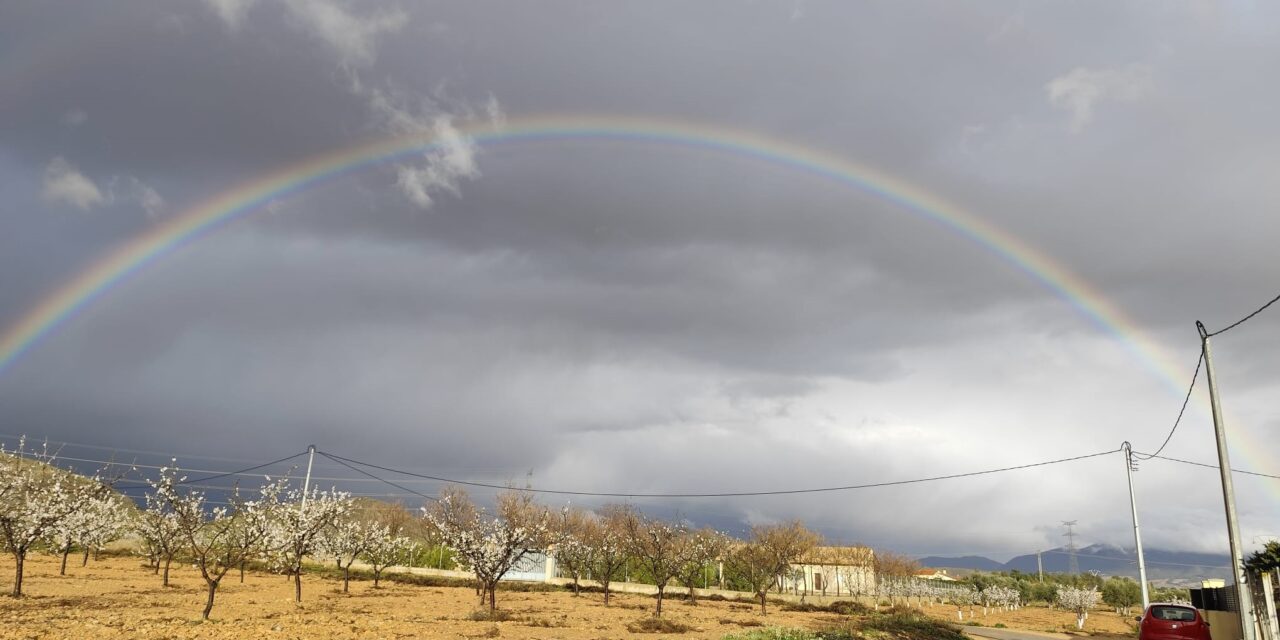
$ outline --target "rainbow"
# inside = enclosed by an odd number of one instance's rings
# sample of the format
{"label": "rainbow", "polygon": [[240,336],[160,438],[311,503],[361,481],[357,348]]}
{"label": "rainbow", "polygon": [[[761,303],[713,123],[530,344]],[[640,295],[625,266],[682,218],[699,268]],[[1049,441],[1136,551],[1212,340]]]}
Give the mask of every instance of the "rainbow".
{"label": "rainbow", "polygon": [[[949,230],[975,244],[1055,294],[1104,331],[1114,336],[1125,348],[1180,396],[1185,388],[1188,362],[1173,362],[1158,345],[1146,339],[1133,321],[1090,285],[1024,241],[921,188],[880,171],[824,151],[751,132],[705,124],[664,119],[611,116],[556,116],[514,118],[498,131],[485,124],[464,127],[463,132],[482,146],[489,144],[546,141],[599,140],[679,146],[747,158],[832,180],[890,203]],[[94,301],[151,264],[231,222],[252,214],[272,201],[297,193],[335,177],[436,149],[440,143],[427,134],[374,141],[320,155],[238,185],[160,223],[147,232],[119,246],[44,299],[0,335],[0,374],[12,366],[21,356]]]}

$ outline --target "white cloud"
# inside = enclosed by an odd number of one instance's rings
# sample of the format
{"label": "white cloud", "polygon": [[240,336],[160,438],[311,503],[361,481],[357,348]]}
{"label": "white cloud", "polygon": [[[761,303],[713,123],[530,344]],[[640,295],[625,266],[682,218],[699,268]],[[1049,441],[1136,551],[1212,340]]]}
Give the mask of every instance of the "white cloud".
{"label": "white cloud", "polygon": [[248,11],[256,2],[256,0],[205,0],[206,3],[230,28],[235,29],[239,27]]}
{"label": "white cloud", "polygon": [[429,208],[432,203],[431,193],[442,190],[455,194],[459,193],[459,179],[478,177],[480,173],[475,159],[477,148],[474,140],[457,129],[453,124],[451,115],[441,115],[434,119],[431,130],[434,135],[435,147],[423,154],[423,163],[413,166],[402,165],[397,167],[397,184],[408,199],[420,207]]}
{"label": "white cloud", "polygon": [[1046,84],[1049,101],[1055,107],[1069,111],[1071,115],[1070,129],[1074,133],[1078,133],[1093,120],[1096,106],[1102,101],[1131,102],[1138,100],[1150,91],[1152,84],[1152,70],[1148,64],[1131,64],[1124,67],[1104,69],[1091,69],[1078,67]]}
{"label": "white cloud", "polygon": [[[382,34],[397,31],[407,22],[408,14],[401,9],[379,10],[363,17],[349,10],[349,3],[338,0],[282,0],[282,4],[294,25],[318,39],[336,53],[345,67],[352,68],[367,66],[375,60],[376,39]],[[241,27],[248,12],[259,0],[205,0],[206,4],[233,30]]]}
{"label": "white cloud", "polygon": [[366,66],[374,61],[376,39],[382,34],[398,31],[407,21],[408,15],[401,9],[381,10],[365,16],[357,16],[336,0],[284,0],[284,4],[295,21],[305,30],[323,42],[339,55],[344,65],[350,67]]}
{"label": "white cloud", "polygon": [[66,204],[85,210],[106,203],[107,199],[95,183],[81,173],[62,157],[58,155],[45,168],[42,191],[42,197],[45,202],[52,204]]}
{"label": "white cloud", "polygon": [[108,185],[107,202],[112,204],[119,201],[128,201],[135,202],[142,207],[149,217],[155,218],[165,212],[166,202],[154,188],[134,177],[122,178],[114,177]]}
{"label": "white cloud", "polygon": [[[397,186],[410,201],[426,210],[433,204],[432,194],[442,191],[458,195],[460,180],[477,178],[480,174],[476,158],[479,150],[475,141],[455,124],[459,119],[471,120],[480,117],[476,109],[463,106],[448,112],[431,99],[424,100],[416,111],[403,106],[398,98],[374,89],[369,96],[370,106],[382,127],[397,135],[416,135],[429,134],[434,143],[431,149],[423,153],[421,161],[415,164],[402,164],[397,166]],[[492,94],[480,110],[495,129],[505,125],[505,115],[496,98]]]}

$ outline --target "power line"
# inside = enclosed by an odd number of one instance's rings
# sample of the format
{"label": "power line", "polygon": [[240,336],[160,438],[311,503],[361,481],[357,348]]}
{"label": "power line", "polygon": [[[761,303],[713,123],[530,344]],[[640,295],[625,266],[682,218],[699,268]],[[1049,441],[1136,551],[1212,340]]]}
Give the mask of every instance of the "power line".
{"label": "power line", "polygon": [[[1220,466],[1204,463],[1191,461],[1165,456],[1153,455],[1148,455],[1146,459],[1154,458],[1218,470]],[[1280,480],[1280,475],[1274,475],[1233,468],[1234,473]]]}
{"label": "power line", "polygon": [[1179,426],[1187,407],[1198,377],[1199,372],[1204,361],[1204,352],[1201,350],[1189,385],[1179,412],[1171,430],[1162,444],[1154,453],[1142,459],[1149,459],[1158,455],[1168,444]]}
{"label": "power line", "polygon": [[1224,328],[1217,331],[1208,333],[1207,336],[1212,337],[1226,332],[1244,323],[1260,313],[1278,301],[1280,301],[1280,294],[1269,301],[1256,310],[1239,320]]}
{"label": "power line", "polygon": [[626,498],[701,498],[788,495],[853,490],[913,484],[978,476],[1063,463],[1117,453],[1118,449],[1065,458],[981,471],[913,479],[831,487],[749,492],[697,493],[656,493],[592,492],[588,491],[524,488],[452,479],[407,471],[360,461],[325,452],[319,452],[333,460],[408,476],[429,479],[459,485],[498,489],[507,489],[547,494]]}
{"label": "power line", "polygon": [[254,471],[285,462],[307,454],[307,450],[280,459],[246,468],[236,471],[222,473],[184,481],[178,484],[186,484],[219,479],[231,476],[244,475]]}
{"label": "power line", "polygon": [[[64,447],[83,448],[115,452],[130,453],[168,458],[192,458],[220,462],[244,463],[252,461],[241,458],[228,458],[185,453],[170,453],[91,444],[60,440],[50,440],[46,439],[40,441],[60,445],[60,449]],[[0,433],[0,439],[18,440],[27,439],[26,435]]]}
{"label": "power line", "polygon": [[391,486],[418,496],[434,501],[439,502],[437,498],[408,488],[391,481],[382,478],[352,465],[327,453],[320,451],[319,453],[329,459],[348,468]]}

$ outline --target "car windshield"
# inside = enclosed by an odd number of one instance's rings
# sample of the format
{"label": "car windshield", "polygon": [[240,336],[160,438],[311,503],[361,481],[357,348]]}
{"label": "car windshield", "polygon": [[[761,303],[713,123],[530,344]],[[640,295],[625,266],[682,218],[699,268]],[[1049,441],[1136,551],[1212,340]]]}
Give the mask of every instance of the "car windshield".
{"label": "car windshield", "polygon": [[1193,621],[1197,618],[1195,610],[1190,608],[1177,606],[1156,606],[1151,608],[1151,615],[1154,619],[1170,621]]}

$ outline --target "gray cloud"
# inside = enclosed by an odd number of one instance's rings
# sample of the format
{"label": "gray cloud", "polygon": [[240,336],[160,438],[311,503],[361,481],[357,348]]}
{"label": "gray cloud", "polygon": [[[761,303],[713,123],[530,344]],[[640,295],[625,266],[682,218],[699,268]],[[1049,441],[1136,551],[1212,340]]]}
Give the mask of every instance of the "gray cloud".
{"label": "gray cloud", "polygon": [[[1140,449],[1159,445],[1173,419],[1197,350],[1193,319],[1222,327],[1274,294],[1275,179],[1275,89],[1257,79],[1276,75],[1272,10],[1100,4],[889,5],[658,3],[626,5],[485,3],[214,2],[189,7],[141,0],[105,8],[53,2],[0,10],[0,39],[11,44],[0,78],[0,326],[11,326],[43,297],[114,247],[238,185],[371,139],[437,134],[437,149],[317,181],[165,255],[101,296],[0,375],[0,419],[9,429],[78,442],[255,460],[317,444],[341,454],[427,472],[542,486],[644,492],[721,491],[841,485],[956,473],[1110,449],[1129,438]],[[834,537],[922,553],[979,552],[1005,557],[1058,543],[1055,521],[1078,518],[1087,539],[1127,545],[1129,526],[1120,459],[1113,457],[934,484],[776,499],[640,500],[644,508],[736,529],[753,522],[801,516]],[[788,165],[703,148],[597,137],[480,142],[459,132],[540,113],[612,113],[701,122],[768,135],[861,162],[947,200],[1022,241],[1133,318],[1136,335],[1116,337],[996,249],[895,202]],[[1239,466],[1267,472],[1277,442],[1275,314],[1265,314],[1214,342]],[[1146,537],[1156,546],[1219,551],[1224,545],[1212,471],[1150,460],[1137,477]],[[1207,411],[1195,403],[1167,452],[1182,459],[1214,459]],[[1246,536],[1277,530],[1268,484],[1244,478],[1239,485]],[[1171,352],[1173,383],[1125,345],[1132,338]],[[1180,509],[1155,509],[1162,491],[1179,495]]]}

